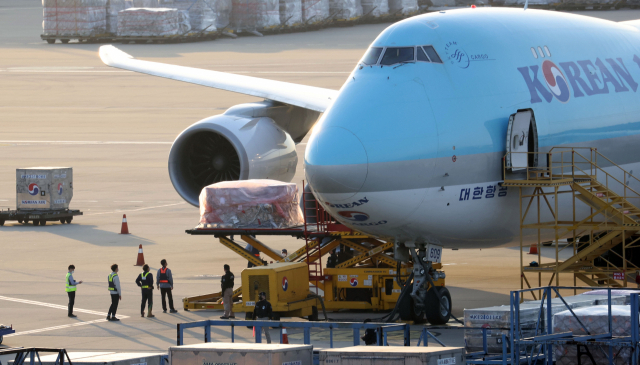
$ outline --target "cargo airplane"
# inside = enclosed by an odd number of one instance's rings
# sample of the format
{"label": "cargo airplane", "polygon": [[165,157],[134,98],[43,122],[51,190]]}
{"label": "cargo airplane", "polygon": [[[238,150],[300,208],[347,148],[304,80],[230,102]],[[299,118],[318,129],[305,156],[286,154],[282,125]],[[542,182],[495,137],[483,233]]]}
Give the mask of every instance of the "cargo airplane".
{"label": "cargo airplane", "polygon": [[[265,101],[234,106],[222,114],[199,121],[182,132],[173,143],[169,158],[170,178],[178,193],[188,202],[197,206],[200,188],[219,181],[268,177],[290,182],[297,162],[295,146],[311,131],[304,158],[305,173],[313,193],[323,207],[345,225],[368,234],[396,241],[396,257],[422,263],[427,245],[438,245],[447,248],[488,248],[517,242],[519,235],[519,191],[503,186],[503,158],[507,152],[547,152],[553,147],[593,146],[630,172],[640,170],[640,91],[640,21],[616,22],[558,12],[502,8],[471,8],[431,13],[406,19],[388,27],[376,38],[339,91],[139,60],[111,46],[100,47],[100,58],[109,66],[259,97]],[[414,285],[412,296],[418,307],[427,307],[431,296],[422,285]],[[423,283],[439,274],[425,265],[425,272],[416,265],[414,283]],[[450,309],[450,296],[437,294],[437,300],[444,300]],[[448,312],[443,309],[441,321],[448,319]],[[524,165],[543,161],[532,162],[524,155]],[[630,187],[640,190],[633,180]]]}

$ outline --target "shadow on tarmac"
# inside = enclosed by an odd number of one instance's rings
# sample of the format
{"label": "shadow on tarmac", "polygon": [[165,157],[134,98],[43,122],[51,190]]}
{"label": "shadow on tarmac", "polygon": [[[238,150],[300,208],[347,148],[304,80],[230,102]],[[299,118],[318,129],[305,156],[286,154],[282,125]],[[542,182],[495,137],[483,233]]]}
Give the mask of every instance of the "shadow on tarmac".
{"label": "shadow on tarmac", "polygon": [[107,247],[131,246],[140,244],[149,245],[157,244],[156,242],[148,239],[131,234],[127,235],[121,235],[117,232],[108,231],[96,228],[96,225],[68,224],[59,224],[48,222],[49,224],[45,226],[34,226],[30,224],[11,224],[0,227],[0,231],[14,231],[38,233],[48,233],[74,240],[98,246]]}

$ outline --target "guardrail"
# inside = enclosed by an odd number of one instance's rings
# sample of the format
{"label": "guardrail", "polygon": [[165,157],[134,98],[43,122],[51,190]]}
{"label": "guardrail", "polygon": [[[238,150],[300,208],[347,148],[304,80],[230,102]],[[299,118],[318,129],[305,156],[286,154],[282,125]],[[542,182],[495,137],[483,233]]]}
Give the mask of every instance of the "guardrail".
{"label": "guardrail", "polygon": [[177,324],[177,345],[183,345],[184,333],[184,329],[204,327],[204,342],[211,342],[211,326],[231,326],[231,343],[235,342],[235,327],[255,327],[255,343],[262,343],[262,328],[265,327],[279,328],[280,343],[282,343],[283,334],[281,330],[285,329],[302,328],[304,344],[311,344],[311,329],[329,329],[330,333],[330,348],[334,348],[333,333],[333,329],[351,329],[353,332],[353,345],[356,346],[360,345],[360,329],[372,329],[377,330],[377,342],[378,346],[388,345],[387,337],[389,332],[404,332],[404,346],[410,346],[410,324],[368,323],[340,322],[296,322],[262,321],[224,320],[206,320],[197,322],[181,323]]}
{"label": "guardrail", "polygon": [[39,353],[42,352],[48,352],[59,353],[54,365],[64,365],[66,356],[66,364],[73,365],[66,350],[62,348],[38,348],[35,347],[31,348],[14,348],[0,349],[0,355],[6,355],[15,354],[14,365],[22,365],[26,364],[33,365],[37,364],[42,365]]}

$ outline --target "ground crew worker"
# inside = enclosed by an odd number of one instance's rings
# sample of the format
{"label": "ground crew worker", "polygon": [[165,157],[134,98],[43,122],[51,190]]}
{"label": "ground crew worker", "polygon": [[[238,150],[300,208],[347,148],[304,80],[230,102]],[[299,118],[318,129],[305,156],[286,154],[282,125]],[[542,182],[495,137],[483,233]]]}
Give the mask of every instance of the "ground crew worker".
{"label": "ground crew worker", "polygon": [[83,281],[76,282],[72,276],[76,267],[72,264],[68,266],[68,272],[66,276],[66,291],[68,295],[69,300],[68,305],[68,317],[76,318],[77,316],[73,314],[73,309],[75,301],[76,287],[77,285],[82,283]]}
{"label": "ground crew worker", "polygon": [[338,257],[335,249],[333,249],[330,256],[327,260],[326,268],[335,268],[338,262]]}
{"label": "ground crew worker", "polygon": [[[254,319],[263,321],[266,320],[270,320],[272,315],[272,307],[270,303],[266,299],[266,292],[259,292],[259,301],[255,305],[253,315]],[[265,335],[268,344],[272,343],[269,331],[269,326],[263,326],[262,329]]]}
{"label": "ground crew worker", "polygon": [[111,305],[108,312],[107,320],[112,321],[119,321],[119,319],[115,317],[119,302],[121,299],[121,290],[119,278],[117,274],[119,270],[117,264],[113,264],[111,267],[112,272],[108,275],[108,288],[111,295]]}
{"label": "ground crew worker", "polygon": [[230,271],[230,267],[227,263],[224,266],[225,275],[222,276],[221,281],[221,285],[223,297],[224,307],[224,315],[219,318],[224,319],[228,319],[230,318],[235,319],[235,315],[232,308],[233,306],[233,301],[232,297],[233,295],[234,279],[234,275]]}
{"label": "ground crew worker", "polygon": [[158,270],[156,278],[156,283],[158,288],[161,292],[162,303],[163,313],[167,313],[167,307],[165,297],[168,296],[169,303],[170,313],[177,313],[178,311],[174,309],[174,307],[172,295],[173,283],[171,270],[167,268],[167,262],[164,258],[161,261],[162,268]]}
{"label": "ground crew worker", "polygon": [[281,251],[281,255],[284,259],[285,258],[288,256],[288,252],[287,249],[282,249]]}
{"label": "ground crew worker", "polygon": [[141,287],[142,296],[141,307],[141,317],[144,317],[145,315],[144,311],[145,305],[148,301],[148,308],[147,317],[150,318],[156,317],[152,314],[153,298],[153,276],[149,271],[149,267],[146,263],[143,267],[143,273],[139,274],[139,275],[135,281],[138,286]]}

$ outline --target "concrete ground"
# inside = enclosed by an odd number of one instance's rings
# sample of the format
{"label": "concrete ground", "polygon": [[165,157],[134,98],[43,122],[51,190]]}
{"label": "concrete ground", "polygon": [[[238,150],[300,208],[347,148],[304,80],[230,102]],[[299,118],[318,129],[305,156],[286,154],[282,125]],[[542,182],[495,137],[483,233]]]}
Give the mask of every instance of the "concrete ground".
{"label": "concrete ground", "polygon": [[[64,347],[73,351],[164,351],[176,341],[176,323],[219,317],[220,311],[185,312],[180,307],[182,297],[218,291],[223,264],[229,263],[238,277],[246,262],[210,237],[192,237],[183,232],[198,223],[199,211],[183,201],[174,190],[167,175],[167,157],[172,142],[178,133],[198,120],[219,113],[236,104],[258,100],[251,97],[108,68],[97,57],[98,44],[49,45],[39,39],[42,12],[39,0],[2,0],[0,8],[0,209],[15,208],[15,168],[35,166],[73,166],[75,193],[71,207],[85,212],[70,225],[52,224],[42,227],[9,222],[0,229],[0,323],[12,324],[18,333],[4,338],[3,346]],[[213,42],[154,45],[118,45],[123,51],[143,59],[337,89],[368,46],[388,24],[377,24],[277,36],[225,38]],[[455,316],[462,316],[463,309],[508,304],[508,291],[520,288],[518,248],[446,251],[444,257],[447,284],[452,293]],[[133,282],[141,269],[134,266],[140,243],[154,274],[161,259],[166,258],[174,274],[177,314],[162,314],[159,294],[155,296],[155,319],[139,318],[140,292]],[[121,323],[105,322],[105,314],[109,305],[106,280],[111,263],[119,263],[124,296],[118,311]],[[75,279],[84,281],[77,291],[76,319],[67,318],[64,279],[68,264],[76,264]],[[614,20],[639,19],[640,11],[624,10],[585,13]],[[263,240],[274,248],[296,249],[302,242],[289,238],[268,238]],[[330,314],[331,319],[360,321],[381,314],[343,312]],[[437,331],[446,344],[463,345],[461,330]],[[229,328],[212,329],[214,341],[228,341]],[[186,343],[202,342],[202,330],[186,331]],[[126,212],[132,235],[119,235],[121,219]],[[328,346],[328,333],[313,333],[315,346]],[[294,182],[303,180],[302,158],[305,143],[298,145],[300,161]],[[238,341],[252,341],[251,332],[245,328],[237,328]],[[351,343],[350,333],[337,333],[336,341],[343,346]],[[290,330],[291,342],[302,342],[302,333]],[[552,257],[553,249],[543,248],[543,256]]]}

